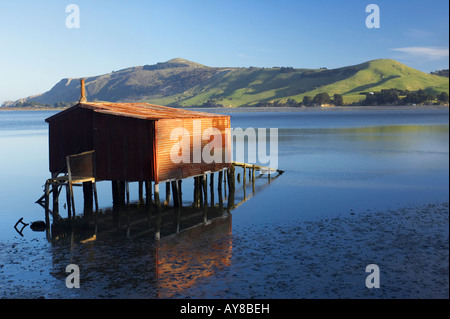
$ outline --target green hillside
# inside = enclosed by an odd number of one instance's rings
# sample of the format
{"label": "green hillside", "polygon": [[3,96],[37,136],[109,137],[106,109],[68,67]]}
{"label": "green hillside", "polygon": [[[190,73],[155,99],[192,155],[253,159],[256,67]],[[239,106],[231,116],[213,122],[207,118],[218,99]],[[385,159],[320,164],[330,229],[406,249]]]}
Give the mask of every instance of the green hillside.
{"label": "green hillside", "polygon": [[[322,89],[326,92],[330,92],[343,94],[344,98],[347,103],[358,101],[361,99],[360,93],[371,91],[380,91],[384,89],[396,88],[402,90],[416,91],[423,88],[431,93],[449,92],[449,81],[444,77],[428,74],[409,67],[394,60],[384,59],[380,59],[367,62],[361,65],[362,69],[353,76],[326,86]],[[316,91],[309,92],[313,95],[320,92]]]}
{"label": "green hillside", "polygon": [[[305,96],[313,97],[319,93],[326,92],[331,96],[341,94],[346,104],[357,102],[366,98],[361,93],[393,88],[413,91],[422,89],[432,93],[449,92],[449,79],[441,76],[424,73],[393,60],[385,59],[375,60],[356,65],[333,69],[296,69],[289,67],[257,68],[253,67],[243,68],[223,68],[211,67],[178,58],[157,64],[132,67],[108,74],[86,78],[86,88],[88,100],[95,101],[128,102],[141,101],[170,106],[194,106],[211,105],[231,107],[259,105],[276,101],[282,102],[290,99],[301,102]],[[53,105],[58,102],[70,102],[77,101],[79,97],[79,79],[63,79],[47,92],[39,95],[19,100],[21,102],[35,102]]]}
{"label": "green hillside", "polygon": [[363,92],[378,91],[384,89],[395,88],[412,91],[424,89],[433,93],[449,92],[449,78],[428,74],[411,68],[394,60],[381,59],[371,61],[357,65],[329,70],[306,69],[282,70],[278,68],[249,68],[235,69],[224,71],[203,85],[183,93],[156,99],[149,99],[148,102],[170,105],[191,106],[200,105],[209,99],[224,106],[250,106],[260,102],[267,102],[275,100],[286,100],[290,98],[300,102],[304,96],[314,96],[319,93],[326,92],[331,96],[335,94],[342,94],[347,104],[359,101],[364,99]]}

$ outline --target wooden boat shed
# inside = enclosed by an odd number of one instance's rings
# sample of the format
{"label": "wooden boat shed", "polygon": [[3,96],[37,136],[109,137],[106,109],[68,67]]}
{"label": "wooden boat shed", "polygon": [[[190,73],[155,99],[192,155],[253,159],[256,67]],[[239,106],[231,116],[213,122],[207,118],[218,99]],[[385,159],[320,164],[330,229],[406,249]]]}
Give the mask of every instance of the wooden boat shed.
{"label": "wooden boat shed", "polygon": [[[49,166],[53,177],[61,173],[67,173],[66,156],[89,151],[95,151],[94,162],[96,180],[125,181],[142,181],[159,183],[165,181],[178,180],[211,172],[219,171],[230,166],[230,151],[227,131],[230,127],[230,116],[153,105],[146,103],[118,103],[90,102],[80,99],[79,103],[44,120],[49,124]],[[173,139],[172,132],[176,128],[182,128],[189,133],[190,143],[190,161],[176,163],[171,160],[170,153],[178,141]],[[201,149],[213,139],[221,139],[222,161],[206,163],[203,159],[199,162],[194,159],[194,141],[201,141]],[[206,128],[214,128],[218,134],[210,136],[210,140],[202,140],[202,134]],[[180,147],[179,152],[186,152]]]}

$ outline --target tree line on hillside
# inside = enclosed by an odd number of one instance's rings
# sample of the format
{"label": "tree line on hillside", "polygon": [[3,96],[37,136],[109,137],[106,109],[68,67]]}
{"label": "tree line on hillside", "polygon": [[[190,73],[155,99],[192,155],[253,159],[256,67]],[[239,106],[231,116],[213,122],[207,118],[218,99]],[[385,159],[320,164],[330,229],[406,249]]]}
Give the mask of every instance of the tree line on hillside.
{"label": "tree line on hillside", "polygon": [[363,100],[361,104],[370,106],[385,105],[407,105],[442,104],[449,104],[449,96],[447,92],[443,92],[438,94],[434,94],[426,91],[422,89],[415,91],[401,90],[393,88],[394,89],[385,89],[380,91],[374,92],[370,92],[360,93],[366,95],[365,100]]}
{"label": "tree line on hillside", "polygon": [[76,104],[76,102],[57,102],[52,105],[47,103],[43,103],[32,101],[27,101],[23,102],[18,102],[14,104],[14,107],[37,107],[35,108],[43,107],[47,107],[52,108],[50,107],[61,108],[68,107],[72,106]]}
{"label": "tree line on hillside", "polygon": [[[446,91],[438,94],[434,94],[421,89],[414,91],[402,90],[393,88],[391,89],[384,89],[380,91],[360,93],[366,97],[361,101],[351,104],[355,105],[375,106],[380,105],[413,105],[436,104],[443,104],[447,105],[449,102],[449,95]],[[304,96],[300,102],[292,98],[266,101],[262,101],[252,105],[258,107],[303,107],[326,106],[338,106],[349,105],[344,103],[344,97],[340,94],[335,94],[331,97],[327,92],[322,92],[313,96]],[[35,102],[26,102],[18,102],[13,106],[18,107],[51,107],[60,108],[69,107],[77,103],[75,102],[57,102],[52,105]],[[199,107],[223,107],[225,102],[223,97],[210,98]]]}
{"label": "tree line on hillside", "polygon": [[449,75],[449,69],[441,69],[443,70],[439,70],[432,72],[429,73],[433,75],[438,75],[440,76],[447,77],[448,79]]}
{"label": "tree line on hillside", "polygon": [[[438,94],[434,94],[421,89],[414,91],[402,90],[394,88],[392,89],[384,89],[380,91],[372,92],[365,92],[360,94],[365,95],[365,99],[351,104],[345,104],[344,99],[342,94],[335,94],[331,97],[327,92],[317,93],[314,97],[310,96],[304,96],[302,101],[298,101],[292,98],[275,100],[263,101],[251,105],[257,107],[303,107],[326,106],[362,105],[366,106],[389,105],[413,105],[436,104],[449,104],[449,95],[446,91]],[[223,107],[223,97],[209,99],[200,106],[204,107]]]}
{"label": "tree line on hillside", "polygon": [[303,107],[326,106],[344,106],[344,100],[342,94],[334,94],[332,98],[328,93],[324,92],[315,95],[314,97],[310,96],[304,96],[302,101],[298,101],[289,97],[287,100],[279,100],[264,102],[260,102],[255,104],[255,106],[260,107]]}

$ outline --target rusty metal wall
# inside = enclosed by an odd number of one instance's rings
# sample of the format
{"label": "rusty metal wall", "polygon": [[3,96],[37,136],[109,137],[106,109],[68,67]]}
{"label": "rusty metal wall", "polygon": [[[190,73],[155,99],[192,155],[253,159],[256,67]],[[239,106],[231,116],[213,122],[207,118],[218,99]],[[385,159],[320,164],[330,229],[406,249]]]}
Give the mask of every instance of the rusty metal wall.
{"label": "rusty metal wall", "polygon": [[[230,166],[226,159],[230,149],[225,148],[226,138],[225,130],[230,127],[230,121],[228,116],[222,116],[224,117],[181,119],[164,119],[157,122],[157,175],[157,182],[173,179],[180,179],[198,175],[208,171],[214,172]],[[210,127],[214,127],[220,131],[219,135],[214,137],[214,139],[219,139],[221,144],[222,159],[217,163],[206,163],[202,155],[200,158],[200,163],[195,162],[199,159],[194,158],[194,152],[201,152],[207,144],[211,142],[213,138],[209,140],[203,140],[202,135],[205,129]],[[174,163],[170,156],[170,151],[180,149],[179,139],[171,139],[170,133],[177,128],[183,128],[188,132],[189,144],[189,159],[188,163],[181,162],[179,163]],[[199,149],[195,149],[195,141],[198,141]],[[181,150],[179,155],[186,150]]]}

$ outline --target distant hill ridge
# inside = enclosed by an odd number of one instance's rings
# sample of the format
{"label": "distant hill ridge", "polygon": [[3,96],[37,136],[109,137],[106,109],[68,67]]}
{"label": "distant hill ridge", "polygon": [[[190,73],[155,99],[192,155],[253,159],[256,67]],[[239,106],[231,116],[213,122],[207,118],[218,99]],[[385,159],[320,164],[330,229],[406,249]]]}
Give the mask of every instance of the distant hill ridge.
{"label": "distant hill ridge", "polygon": [[[360,93],[392,88],[412,91],[422,89],[435,94],[449,91],[449,78],[422,72],[390,59],[378,59],[356,65],[332,69],[301,69],[289,67],[274,67],[270,68],[250,67],[245,68],[231,67],[210,67],[180,58],[176,58],[168,61],[150,65],[132,67],[106,74],[86,78],[86,88],[88,101],[132,102],[141,101],[157,104],[178,107],[207,105],[226,106],[249,106],[290,99],[300,102],[306,96],[314,97],[317,93],[341,94],[346,104],[361,101],[365,97]],[[79,99],[79,79],[67,78],[59,82],[47,92],[15,101],[14,103],[34,102],[53,105],[58,102],[73,102]]]}

